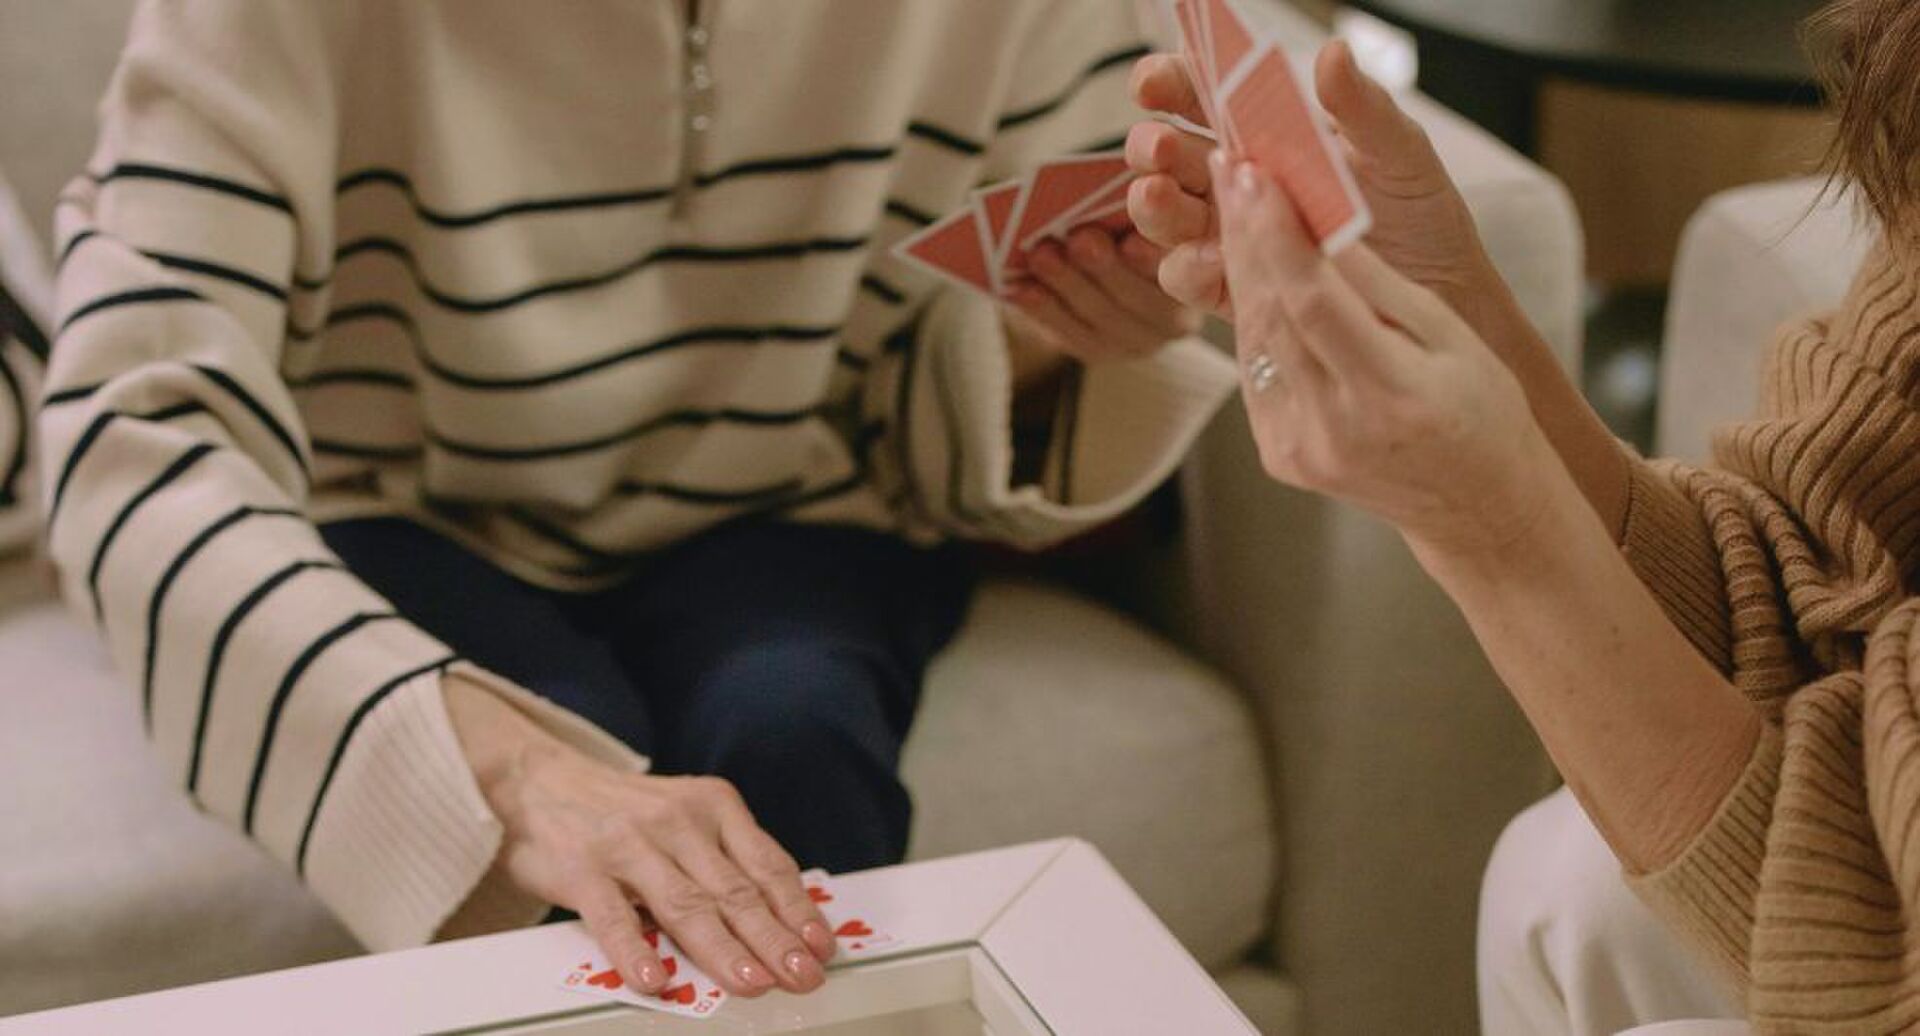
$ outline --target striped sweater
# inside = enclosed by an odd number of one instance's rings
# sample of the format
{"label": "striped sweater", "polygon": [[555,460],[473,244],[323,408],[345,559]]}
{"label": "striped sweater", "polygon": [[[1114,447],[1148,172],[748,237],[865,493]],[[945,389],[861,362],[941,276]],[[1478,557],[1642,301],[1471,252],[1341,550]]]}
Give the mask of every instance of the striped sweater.
{"label": "striped sweater", "polygon": [[36,526],[30,443],[31,406],[38,395],[48,345],[45,334],[51,297],[50,278],[37,240],[6,182],[0,178],[0,558],[28,547],[34,541]]}
{"label": "striped sweater", "polygon": [[1717,435],[1713,469],[1642,465],[1634,473],[1626,539],[1627,555],[1678,625],[1771,719],[1742,779],[1681,857],[1657,873],[1635,877],[1638,891],[1740,982],[1756,1028],[1765,1033],[1890,1033],[1920,1031],[1920,935],[1914,912],[1920,893],[1920,674],[1914,663],[1920,648],[1920,398],[1920,257],[1899,257],[1883,246],[1871,259],[1837,313],[1792,327],[1773,349],[1760,416]]}
{"label": "striped sweater", "polygon": [[1008,358],[996,307],[935,285],[887,257],[891,243],[965,201],[970,188],[1063,152],[1112,144],[1129,124],[1126,70],[1143,45],[1131,6],[1114,0],[639,0],[548,5],[515,0],[147,0],[105,102],[99,147],[58,210],[58,321],[39,426],[47,535],[68,599],[103,631],[164,761],[202,808],[233,823],[300,876],[375,949],[529,921],[542,911],[489,872],[501,833],[465,766],[438,691],[450,666],[483,680],[581,750],[623,766],[645,765],[600,731],[458,660],[351,576],[317,539],[315,520],[404,515],[460,539],[524,578],[560,589],[619,580],[637,554],[743,516],[871,526],[923,541],[954,535],[1039,546],[1117,514],[1165,476],[1232,386],[1232,366],[1197,339],[1175,343],[1152,360],[1088,369],[1065,394],[1038,484],[1013,485]]}

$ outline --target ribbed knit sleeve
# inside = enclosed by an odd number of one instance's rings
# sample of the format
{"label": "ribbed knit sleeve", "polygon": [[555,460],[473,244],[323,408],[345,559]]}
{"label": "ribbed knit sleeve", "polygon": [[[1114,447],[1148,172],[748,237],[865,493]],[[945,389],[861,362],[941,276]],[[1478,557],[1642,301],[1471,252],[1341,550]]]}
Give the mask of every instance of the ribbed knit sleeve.
{"label": "ribbed knit sleeve", "polygon": [[[1173,472],[1193,440],[1231,393],[1236,380],[1232,362],[1199,337],[1177,341],[1150,359],[1085,367],[1071,377],[1049,436],[1049,457],[1039,484],[1012,484],[1012,386],[1001,307],[980,297],[950,289],[940,292],[917,326],[913,347],[898,355],[899,366],[874,382],[894,400],[890,454],[923,520],[938,531],[1038,548],[1111,519],[1133,505]],[[1052,0],[1036,9],[1021,58],[1012,65],[1003,112],[984,156],[983,179],[993,181],[1023,175],[1043,161],[1075,152],[1119,147],[1139,114],[1126,89],[1132,64],[1147,51],[1148,30],[1133,5],[1112,0]]]}
{"label": "ribbed knit sleeve", "polygon": [[[46,529],[68,602],[103,632],[163,762],[204,810],[232,824],[300,875],[364,942],[379,950],[427,942],[464,901],[515,897],[496,883],[477,892],[494,861],[502,832],[473,782],[440,697],[440,674],[462,663],[342,568],[304,515],[312,454],[290,391],[278,372],[294,281],[323,279],[333,260],[334,56],[349,44],[353,5],[281,0],[150,1],[141,7],[104,107],[102,135],[87,174],[66,192],[58,216],[57,329],[38,434]],[[519,703],[575,743],[610,760],[634,761],[608,737],[523,695]],[[520,902],[512,913],[527,921],[539,905]]]}
{"label": "ribbed knit sleeve", "polygon": [[1913,668],[1920,602],[1909,598],[1904,577],[1920,554],[1920,348],[1920,270],[1883,249],[1873,257],[1838,314],[1789,328],[1772,352],[1761,413],[1717,436],[1712,469],[1643,464],[1636,472],[1625,549],[1676,623],[1767,714],[1767,727],[1743,773],[1715,814],[1676,860],[1631,882],[1655,909],[1741,985],[1754,1023],[1761,1032],[1895,1033],[1920,1027],[1920,967],[1913,964],[1914,910],[1920,895],[1920,675]]}

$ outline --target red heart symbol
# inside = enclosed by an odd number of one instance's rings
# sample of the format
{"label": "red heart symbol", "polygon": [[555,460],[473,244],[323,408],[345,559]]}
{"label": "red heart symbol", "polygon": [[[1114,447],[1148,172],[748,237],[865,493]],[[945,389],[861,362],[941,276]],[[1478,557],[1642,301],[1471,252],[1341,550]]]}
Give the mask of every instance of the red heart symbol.
{"label": "red heart symbol", "polygon": [[661,991],[657,996],[662,1000],[683,1005],[691,1005],[695,1000],[697,995],[691,984],[684,984]]}
{"label": "red heart symbol", "polygon": [[843,923],[836,931],[836,935],[843,938],[850,937],[869,936],[873,934],[873,930],[862,921],[856,919]]}
{"label": "red heart symbol", "polygon": [[666,973],[667,977],[672,978],[677,974],[678,967],[677,962],[677,958],[672,956],[668,956],[662,959],[663,967]]}
{"label": "red heart symbol", "polygon": [[823,888],[816,886],[810,886],[806,888],[810,899],[815,903],[826,903],[834,901],[834,896]]}
{"label": "red heart symbol", "polygon": [[660,934],[657,929],[650,929],[645,931],[643,936],[645,940],[651,948],[657,949],[659,944]]}
{"label": "red heart symbol", "polygon": [[623,987],[623,981],[617,972],[611,968],[593,975],[587,979],[587,984],[611,990],[617,990]]}

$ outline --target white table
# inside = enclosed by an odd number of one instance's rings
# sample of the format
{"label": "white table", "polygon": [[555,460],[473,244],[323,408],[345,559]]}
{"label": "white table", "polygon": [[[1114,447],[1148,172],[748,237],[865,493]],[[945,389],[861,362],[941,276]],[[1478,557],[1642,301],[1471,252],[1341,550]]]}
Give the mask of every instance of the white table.
{"label": "white table", "polygon": [[1256,1031],[1093,847],[1079,840],[1065,839],[842,876],[835,882],[858,897],[901,941],[882,955],[832,966],[828,985],[807,997],[776,993],[755,1000],[733,999],[714,1018],[692,1020],[590,999],[558,987],[570,961],[593,946],[577,921],[0,1020],[0,1036],[93,1036],[100,1033],[378,1033],[709,1034],[815,1033],[836,1036],[1130,1036],[1242,1036]]}

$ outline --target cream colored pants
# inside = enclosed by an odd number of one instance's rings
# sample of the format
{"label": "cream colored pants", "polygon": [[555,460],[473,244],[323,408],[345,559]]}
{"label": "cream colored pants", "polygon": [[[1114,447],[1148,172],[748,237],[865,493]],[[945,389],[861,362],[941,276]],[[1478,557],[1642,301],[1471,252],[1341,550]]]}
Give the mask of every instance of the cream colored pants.
{"label": "cream colored pants", "polygon": [[[1741,1015],[1731,994],[1681,947],[1625,885],[1617,862],[1570,793],[1563,790],[1528,809],[1511,823],[1496,847],[1483,884],[1478,935],[1479,996],[1486,1036],[1609,1036],[1642,1026],[1671,1021],[1737,1018]],[[1720,1036],[1745,1029],[1720,1023],[1698,1030]],[[1676,1026],[1656,1030],[1677,1035],[1689,1031]]]}

